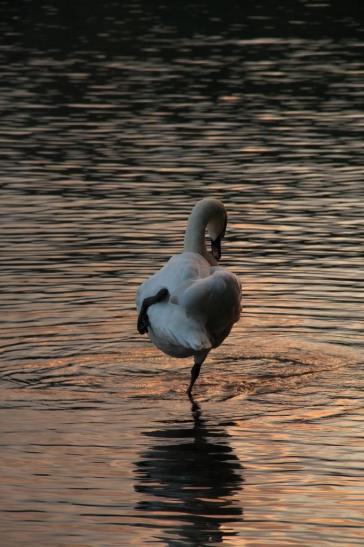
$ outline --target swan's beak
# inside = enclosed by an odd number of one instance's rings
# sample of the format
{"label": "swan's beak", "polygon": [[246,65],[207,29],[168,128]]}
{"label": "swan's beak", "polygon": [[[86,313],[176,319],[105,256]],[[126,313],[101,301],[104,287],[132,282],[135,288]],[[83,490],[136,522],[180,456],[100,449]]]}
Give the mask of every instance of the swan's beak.
{"label": "swan's beak", "polygon": [[221,236],[218,236],[215,240],[211,241],[211,252],[213,256],[216,260],[220,260],[221,256]]}

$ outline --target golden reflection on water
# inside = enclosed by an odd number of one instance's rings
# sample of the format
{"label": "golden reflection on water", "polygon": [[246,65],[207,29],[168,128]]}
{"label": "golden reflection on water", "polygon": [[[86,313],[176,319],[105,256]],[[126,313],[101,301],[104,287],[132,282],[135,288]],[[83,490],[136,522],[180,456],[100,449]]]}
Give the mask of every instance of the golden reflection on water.
{"label": "golden reflection on water", "polygon": [[[260,541],[272,541],[272,534],[283,544],[293,530],[302,538],[322,535],[329,539],[335,536],[336,526],[345,526],[351,542],[360,537],[354,521],[363,517],[360,496],[362,447],[361,434],[355,423],[361,414],[360,385],[351,385],[356,366],[348,367],[348,355],[344,349],[333,352],[332,345],[308,346],[305,351],[291,339],[273,346],[258,339],[246,343],[245,351],[229,348],[219,350],[203,370],[197,397],[205,402],[192,407],[184,393],[189,375],[187,363],[168,359],[149,347],[118,353],[34,362],[7,376],[8,386],[3,403],[13,409],[1,424],[3,474],[2,493],[7,509],[4,531],[8,540],[25,538],[22,530],[15,532],[19,509],[28,531],[41,542],[66,526],[68,542],[72,533],[79,534],[87,543],[107,537],[110,544],[117,545],[121,537],[128,543],[142,541],[158,536],[161,541],[209,542],[235,544],[254,536],[258,526]],[[318,400],[317,385],[322,393]],[[341,390],[336,389],[340,377]]]}
{"label": "golden reflection on water", "polygon": [[[272,8],[258,4],[231,11],[210,5],[211,17],[191,3],[181,4],[177,26],[164,5],[147,8],[138,2],[109,3],[89,4],[87,16],[81,18],[50,1],[41,8],[24,9],[20,18],[16,2],[0,7],[1,127],[2,155],[0,217],[1,286],[1,455],[0,526],[5,547],[25,545],[166,545],[222,543],[229,545],[361,545],[363,533],[363,248],[363,33],[354,15],[322,4],[281,2]],[[222,261],[243,280],[243,317],[224,344],[206,359],[196,390],[197,407],[192,408],[185,394],[192,362],[167,358],[136,333],[134,301],[136,286],[182,247],[185,220],[196,200],[211,195],[221,198],[228,210],[229,220]]]}

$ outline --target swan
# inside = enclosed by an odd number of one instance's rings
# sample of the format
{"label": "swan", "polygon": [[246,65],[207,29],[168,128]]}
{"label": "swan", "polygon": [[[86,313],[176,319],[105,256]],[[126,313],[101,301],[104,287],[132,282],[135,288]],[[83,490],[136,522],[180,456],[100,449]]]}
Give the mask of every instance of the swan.
{"label": "swan", "polygon": [[[196,203],[189,217],[185,234],[183,253],[172,256],[160,270],[144,281],[137,291],[136,304],[138,314],[137,329],[140,334],[148,333],[150,339],[154,345],[167,355],[180,358],[194,356],[194,364],[191,371],[191,378],[187,393],[191,397],[193,386],[199,375],[201,367],[211,349],[218,347],[229,334],[234,323],[239,320],[241,308],[241,284],[238,277],[223,267],[218,266],[218,261],[221,257],[221,240],[225,235],[227,216],[224,205],[218,199],[206,198]],[[205,234],[206,228],[211,240],[211,252],[207,251],[205,243]]]}

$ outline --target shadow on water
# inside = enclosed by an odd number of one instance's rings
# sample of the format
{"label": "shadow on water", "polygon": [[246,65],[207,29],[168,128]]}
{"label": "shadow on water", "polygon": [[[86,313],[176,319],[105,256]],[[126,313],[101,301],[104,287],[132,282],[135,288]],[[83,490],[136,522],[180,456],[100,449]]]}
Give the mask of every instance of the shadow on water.
{"label": "shadow on water", "polygon": [[242,467],[238,459],[227,442],[228,436],[225,430],[217,429],[211,430],[202,415],[200,406],[192,401],[192,412],[193,420],[192,427],[183,428],[176,424],[144,434],[152,439],[152,445],[144,452],[136,463],[136,481],[135,490],[145,498],[137,504],[136,509],[149,516],[162,520],[169,519],[174,523],[174,529],[167,523],[171,534],[178,534],[179,539],[185,541],[190,545],[204,545],[209,542],[220,543],[228,535],[235,535],[228,525],[243,519],[243,511],[234,496],[242,487]]}

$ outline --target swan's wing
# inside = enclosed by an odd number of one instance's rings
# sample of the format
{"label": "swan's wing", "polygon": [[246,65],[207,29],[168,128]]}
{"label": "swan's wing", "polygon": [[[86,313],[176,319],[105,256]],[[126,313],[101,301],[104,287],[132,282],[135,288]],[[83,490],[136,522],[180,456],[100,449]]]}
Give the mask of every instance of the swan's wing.
{"label": "swan's wing", "polygon": [[210,275],[210,266],[204,258],[196,253],[186,252],[181,254],[171,257],[167,264],[149,278],[138,288],[136,296],[136,303],[138,311],[140,310],[143,300],[148,297],[155,295],[161,288],[167,288],[171,296],[171,300],[178,300],[178,296],[188,286],[197,279]]}
{"label": "swan's wing", "polygon": [[151,341],[158,347],[167,354],[178,357],[186,357],[202,350],[211,349],[212,345],[204,324],[200,319],[186,314],[186,310],[178,304],[173,303],[169,301],[155,304],[148,309],[148,317],[150,325],[148,332]]}
{"label": "swan's wing", "polygon": [[215,343],[212,345],[217,345],[227,336],[231,329],[233,324],[239,320],[241,308],[241,284],[239,279],[232,273],[221,267],[211,268],[212,274],[202,279],[197,280],[189,286],[180,299],[180,303],[186,310],[187,316],[201,317],[210,338]]}
{"label": "swan's wing", "polygon": [[188,252],[172,257],[166,265],[142,284],[137,293],[137,307],[139,311],[144,299],[154,295],[162,288],[168,288],[170,298],[150,306],[147,311],[150,326],[148,330],[149,336],[154,344],[167,354],[180,357],[187,356],[199,351],[208,349],[219,344],[229,333],[234,322],[238,321],[240,314],[240,305],[241,289],[239,280],[235,275],[221,267],[211,267],[204,257],[195,253]]}
{"label": "swan's wing", "polygon": [[138,289],[136,299],[137,308],[139,312],[144,299],[154,295],[162,288],[167,288],[171,297],[148,307],[148,317],[149,323],[148,334],[153,343],[167,354],[179,357],[187,356],[202,350],[210,349],[212,346],[204,325],[199,318],[186,314],[186,310],[180,304],[180,297],[191,284],[201,277],[210,275],[211,269],[210,265],[201,255],[191,252],[186,252],[172,257],[163,268],[146,280]]}

